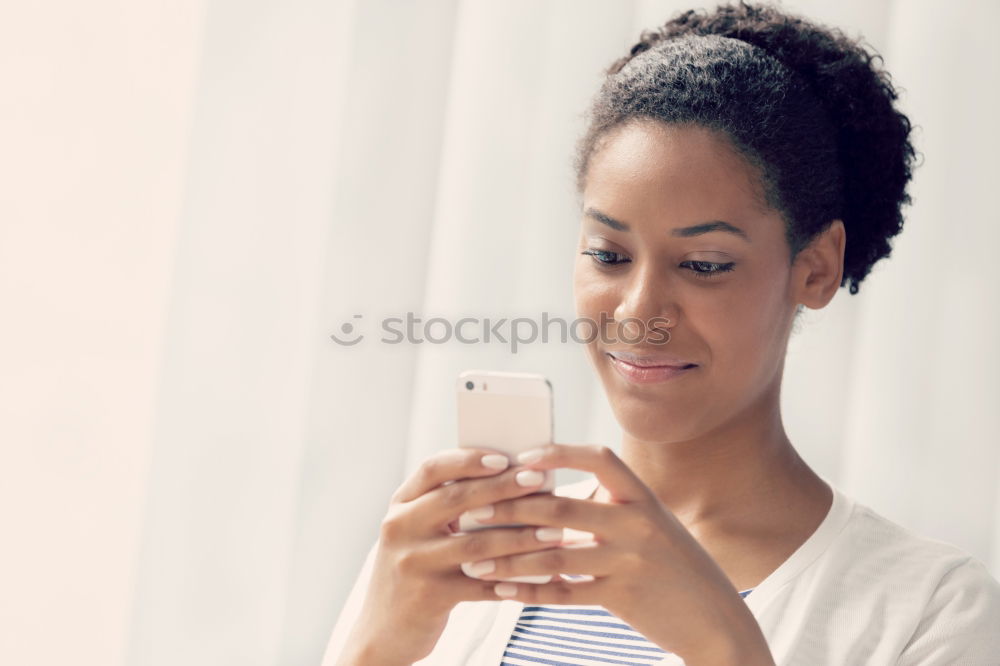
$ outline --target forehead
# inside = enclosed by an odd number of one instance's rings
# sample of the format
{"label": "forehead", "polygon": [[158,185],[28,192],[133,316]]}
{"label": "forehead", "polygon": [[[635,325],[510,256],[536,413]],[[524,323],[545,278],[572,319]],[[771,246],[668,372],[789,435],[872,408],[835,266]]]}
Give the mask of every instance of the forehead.
{"label": "forehead", "polygon": [[615,208],[624,215],[623,207],[627,207],[632,218],[659,217],[666,211],[680,219],[743,219],[769,212],[762,208],[762,196],[757,171],[734,148],[723,134],[700,126],[690,125],[671,125],[651,120],[638,120],[617,128],[601,139],[590,161],[583,195],[586,205]]}

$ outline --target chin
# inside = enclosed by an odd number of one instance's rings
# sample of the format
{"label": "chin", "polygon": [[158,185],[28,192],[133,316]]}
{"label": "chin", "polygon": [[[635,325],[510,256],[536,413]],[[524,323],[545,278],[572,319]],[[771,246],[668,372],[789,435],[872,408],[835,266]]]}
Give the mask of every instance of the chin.
{"label": "chin", "polygon": [[701,421],[700,410],[705,406],[698,401],[693,393],[686,394],[664,389],[664,384],[631,385],[609,366],[600,375],[606,397],[619,425],[633,440],[655,442],[683,441],[692,437],[697,429],[696,424]]}
{"label": "chin", "polygon": [[690,440],[693,435],[693,414],[689,411],[683,414],[662,405],[633,401],[628,399],[622,400],[609,396],[613,412],[620,427],[632,440],[662,443]]}

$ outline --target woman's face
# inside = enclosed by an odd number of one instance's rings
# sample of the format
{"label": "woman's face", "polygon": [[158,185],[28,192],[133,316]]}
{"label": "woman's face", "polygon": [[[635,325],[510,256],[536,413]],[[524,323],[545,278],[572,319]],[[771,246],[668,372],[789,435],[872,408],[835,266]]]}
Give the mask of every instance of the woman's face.
{"label": "woman's face", "polygon": [[[683,441],[709,431],[755,406],[770,390],[776,399],[789,332],[796,305],[790,286],[789,248],[784,237],[784,222],[777,211],[763,210],[755,193],[755,171],[717,134],[701,127],[668,125],[645,119],[614,130],[592,156],[584,190],[580,239],[573,277],[577,317],[613,320],[587,347],[620,425],[634,439],[654,442]],[[641,383],[627,379],[608,354],[614,351],[674,356],[698,366],[664,381]],[[622,329],[621,322],[630,317],[645,322],[657,317],[669,320],[666,324],[646,326],[644,337],[637,328]],[[701,233],[694,227],[721,220],[738,231],[716,229]]]}

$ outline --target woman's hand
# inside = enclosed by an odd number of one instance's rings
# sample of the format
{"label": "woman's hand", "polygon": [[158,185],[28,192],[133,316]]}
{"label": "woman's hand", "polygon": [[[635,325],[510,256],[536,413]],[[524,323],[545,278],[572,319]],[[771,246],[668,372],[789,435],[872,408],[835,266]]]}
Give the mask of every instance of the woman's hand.
{"label": "woman's hand", "polygon": [[483,449],[448,449],[429,458],[395,491],[383,521],[371,576],[362,609],[347,642],[348,652],[340,656],[338,664],[373,666],[413,663],[431,652],[444,629],[451,609],[462,600],[501,600],[494,590],[495,583],[466,576],[461,569],[462,563],[557,547],[561,533],[554,540],[542,541],[536,536],[535,527],[495,528],[455,534],[451,528],[463,512],[538,491],[547,473],[508,467],[507,456]]}
{"label": "woman's hand", "polygon": [[[689,666],[699,663],[726,664],[774,664],[757,621],[723,571],[676,517],[610,448],[601,446],[552,444],[521,455],[517,460],[534,469],[574,468],[594,473],[611,496],[609,503],[542,494],[495,502],[493,518],[480,522],[515,523],[571,528],[594,534],[593,543],[494,558],[494,571],[486,577],[501,578],[532,574],[554,574],[555,580],[546,584],[496,583],[499,594],[531,604],[571,604],[600,605],[623,620],[655,644],[682,657]],[[559,579],[559,573],[591,575],[593,580],[572,582]]]}

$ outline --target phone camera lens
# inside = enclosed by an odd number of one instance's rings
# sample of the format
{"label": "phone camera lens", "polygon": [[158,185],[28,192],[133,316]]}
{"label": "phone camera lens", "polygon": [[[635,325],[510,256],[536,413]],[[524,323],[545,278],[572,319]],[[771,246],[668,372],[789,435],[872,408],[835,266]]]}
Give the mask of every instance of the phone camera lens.
{"label": "phone camera lens", "polygon": [[467,381],[465,385],[468,390],[472,390],[474,387],[474,383],[471,381]]}

